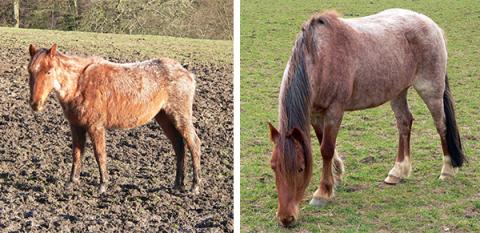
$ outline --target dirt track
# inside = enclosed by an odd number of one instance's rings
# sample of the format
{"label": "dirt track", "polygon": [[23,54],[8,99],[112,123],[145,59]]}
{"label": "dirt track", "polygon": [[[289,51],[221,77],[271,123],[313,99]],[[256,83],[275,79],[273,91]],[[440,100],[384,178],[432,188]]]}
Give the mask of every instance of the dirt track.
{"label": "dirt track", "polygon": [[[194,107],[194,116],[197,132],[202,141],[202,157],[203,189],[197,197],[187,192],[179,192],[170,188],[175,178],[175,157],[170,144],[158,125],[154,122],[132,130],[107,132],[107,165],[111,181],[106,195],[98,196],[97,187],[99,174],[89,139],[84,157],[80,185],[75,187],[73,191],[67,191],[63,188],[71,170],[71,143],[69,126],[55,97],[51,95],[42,113],[33,114],[27,103],[29,96],[26,65],[29,58],[25,48],[4,48],[0,44],[0,231],[32,230],[42,232],[74,231],[79,232],[143,231],[154,232],[160,231],[213,232],[233,230],[233,91],[231,68],[189,64],[187,68],[196,74],[198,83]],[[136,61],[141,59],[140,55],[117,57],[113,55],[109,59],[118,62]],[[187,153],[186,188],[191,184],[190,154]]]}

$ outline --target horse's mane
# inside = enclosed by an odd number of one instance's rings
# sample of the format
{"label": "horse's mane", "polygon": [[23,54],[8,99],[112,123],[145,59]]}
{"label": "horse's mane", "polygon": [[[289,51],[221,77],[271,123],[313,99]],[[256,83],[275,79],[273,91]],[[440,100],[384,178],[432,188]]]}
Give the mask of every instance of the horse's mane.
{"label": "horse's mane", "polygon": [[[280,118],[279,116],[281,138],[280,136],[280,145],[283,145],[283,156],[285,167],[285,173],[291,173],[296,172],[296,160],[295,145],[289,134],[294,128],[298,128],[305,134],[305,139],[303,147],[304,153],[309,153],[310,150],[309,141],[306,137],[309,137],[310,111],[310,86],[308,77],[306,71],[305,62],[304,47],[305,43],[304,38],[304,34],[302,31],[296,40],[294,49],[289,62],[289,67],[283,82],[280,100]],[[308,169],[310,166],[311,159],[305,158],[306,164]],[[290,177],[294,176],[286,176]]]}
{"label": "horse's mane", "polygon": [[[320,47],[320,40],[328,40],[332,45],[340,43],[349,43],[348,35],[349,31],[348,26],[339,19],[339,14],[334,11],[327,11],[322,13],[314,15],[302,25],[302,31],[298,34],[289,63],[289,67],[283,78],[280,96],[279,117],[281,138],[279,142],[283,150],[283,157],[286,173],[290,173],[295,172],[296,166],[295,144],[289,137],[289,133],[295,128],[300,129],[304,135],[303,149],[306,156],[305,160],[307,169],[311,168],[310,125],[311,93],[308,73],[305,62],[306,56],[310,54],[311,62],[314,62],[320,55],[319,51]],[[324,31],[326,34],[318,33]],[[308,170],[306,174],[312,172]]]}
{"label": "horse's mane", "polygon": [[97,56],[90,56],[73,54],[60,52],[57,52],[57,56],[58,56],[62,58],[78,60],[87,60],[91,62],[92,63],[97,63],[105,61],[107,61],[107,60],[101,57]]}
{"label": "horse's mane", "polygon": [[305,58],[303,49],[304,45],[304,37],[303,33],[300,33],[295,44],[292,55],[289,62],[289,70],[287,71],[286,82],[284,82],[283,92],[283,96],[281,96],[281,113],[285,116],[281,118],[280,127],[281,131],[286,132],[294,128],[298,128],[305,131],[308,124],[306,124],[309,117],[310,93],[310,87],[305,65]]}

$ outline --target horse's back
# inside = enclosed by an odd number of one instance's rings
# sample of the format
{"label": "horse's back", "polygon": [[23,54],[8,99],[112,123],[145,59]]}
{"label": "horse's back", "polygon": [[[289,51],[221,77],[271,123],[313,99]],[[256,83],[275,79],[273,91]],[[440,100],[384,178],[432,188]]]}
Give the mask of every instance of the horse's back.
{"label": "horse's back", "polygon": [[396,8],[392,9],[385,10],[376,14],[371,15],[363,17],[342,19],[344,22],[360,31],[366,31],[370,29],[378,31],[379,30],[392,30],[396,31],[401,30],[411,30],[417,27],[421,27],[427,24],[435,24],[433,20],[426,16],[420,13],[414,11],[403,9]]}
{"label": "horse's back", "polygon": [[414,83],[418,72],[429,72],[436,67],[426,67],[430,59],[438,60],[437,65],[440,69],[446,65],[446,50],[441,29],[429,18],[423,15],[409,10],[399,9],[390,9],[377,14],[360,18],[348,19],[341,20],[352,29],[352,37],[355,62],[351,66],[352,83],[351,92],[346,109],[353,110],[374,107],[384,103],[394,98]]}
{"label": "horse's back", "polygon": [[[413,11],[402,9],[390,9],[369,17],[365,17],[365,21],[371,21],[383,26],[386,31],[385,35],[391,35],[384,38],[398,38],[405,39],[414,57],[414,61],[415,73],[412,81],[417,89],[430,89],[435,86],[443,86],[444,78],[446,74],[447,56],[447,49],[443,30],[430,18],[422,14]],[[439,90],[443,90],[443,88],[435,87]]]}
{"label": "horse's back", "polygon": [[106,61],[93,64],[84,71],[83,78],[91,82],[99,84],[120,94],[133,94],[139,98],[147,96],[159,91],[168,89],[171,86],[175,86],[177,82],[188,83],[191,88],[195,88],[195,77],[178,62],[168,58],[160,58],[146,61],[131,63],[115,63]]}

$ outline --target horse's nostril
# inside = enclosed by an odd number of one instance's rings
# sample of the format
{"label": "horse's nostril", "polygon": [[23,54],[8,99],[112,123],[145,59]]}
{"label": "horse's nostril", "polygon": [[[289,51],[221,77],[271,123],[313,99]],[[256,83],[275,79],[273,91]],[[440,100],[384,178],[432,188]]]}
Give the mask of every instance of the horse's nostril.
{"label": "horse's nostril", "polygon": [[289,216],[281,219],[281,223],[285,226],[288,226],[292,224],[293,222],[294,224],[295,218],[293,216]]}

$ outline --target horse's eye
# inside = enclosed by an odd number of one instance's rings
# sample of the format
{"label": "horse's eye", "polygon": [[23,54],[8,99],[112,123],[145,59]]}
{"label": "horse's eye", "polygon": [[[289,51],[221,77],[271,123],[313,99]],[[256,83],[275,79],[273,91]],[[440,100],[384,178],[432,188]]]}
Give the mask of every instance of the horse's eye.
{"label": "horse's eye", "polygon": [[50,75],[52,73],[49,71],[48,70],[47,75]]}

